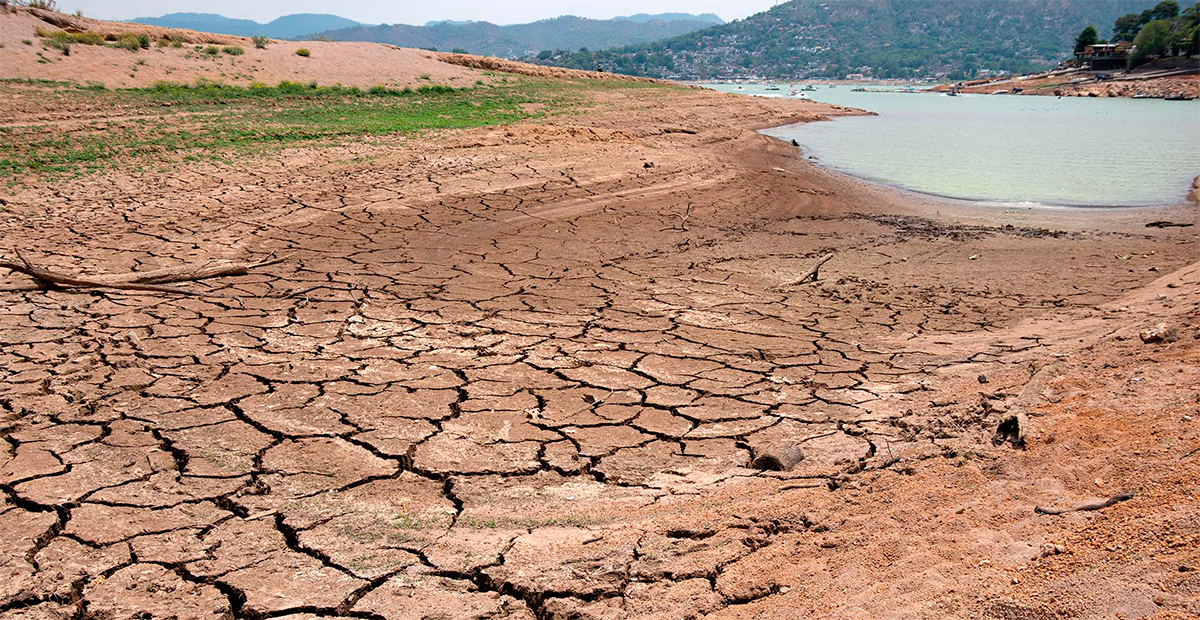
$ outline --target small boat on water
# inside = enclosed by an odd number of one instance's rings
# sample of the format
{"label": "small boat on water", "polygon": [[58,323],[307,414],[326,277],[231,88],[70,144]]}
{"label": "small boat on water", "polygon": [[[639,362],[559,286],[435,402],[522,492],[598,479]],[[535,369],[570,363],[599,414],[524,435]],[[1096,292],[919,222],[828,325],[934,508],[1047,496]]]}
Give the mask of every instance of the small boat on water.
{"label": "small boat on water", "polygon": [[781,90],[779,86],[777,85],[771,85],[765,88],[766,91],[777,91]]}
{"label": "small boat on water", "polygon": [[1195,98],[1183,92],[1179,92],[1175,94],[1163,97],[1164,100],[1169,101],[1190,101]]}

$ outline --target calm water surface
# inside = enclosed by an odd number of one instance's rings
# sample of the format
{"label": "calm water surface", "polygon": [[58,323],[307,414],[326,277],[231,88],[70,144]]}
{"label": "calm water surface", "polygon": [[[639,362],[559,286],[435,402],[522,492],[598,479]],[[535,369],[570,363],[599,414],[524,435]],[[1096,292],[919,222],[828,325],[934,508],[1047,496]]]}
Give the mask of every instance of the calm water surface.
{"label": "calm water surface", "polygon": [[[851,86],[818,86],[810,99],[878,112],[878,117],[854,117],[777,128],[763,132],[785,140],[796,140],[820,164],[850,174],[922,192],[964,199],[1061,205],[1128,206],[1175,204],[1183,199],[1200,169],[1200,101],[1184,102],[1098,98],[1061,98],[1036,96],[968,95],[953,97],[927,93],[851,92]],[[766,91],[764,86],[710,85],[719,91],[771,95],[788,94],[790,87],[784,83],[781,91]]]}

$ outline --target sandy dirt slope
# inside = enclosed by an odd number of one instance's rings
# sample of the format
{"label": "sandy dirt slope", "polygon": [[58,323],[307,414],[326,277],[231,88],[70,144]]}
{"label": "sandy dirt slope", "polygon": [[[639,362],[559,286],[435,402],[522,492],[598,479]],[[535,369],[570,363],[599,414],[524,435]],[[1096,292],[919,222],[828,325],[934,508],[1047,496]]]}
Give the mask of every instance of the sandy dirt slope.
{"label": "sandy dirt slope", "polygon": [[[190,42],[182,48],[152,46],[139,52],[94,45],[73,44],[67,57],[55,48],[44,46],[34,31],[39,27],[51,32],[60,28],[38,17],[38,12],[24,11],[0,15],[0,78],[39,79],[102,83],[108,87],[146,87],[158,81],[189,83],[202,79],[243,86],[256,82],[272,85],[284,80],[365,87],[376,85],[417,86],[435,83],[467,87],[486,77],[482,71],[439,61],[436,53],[367,43],[273,41],[264,49],[256,49],[249,39],[83,19],[74,30],[104,32],[115,31],[146,32],[156,39],[161,34],[179,34]],[[213,56],[195,48],[208,46],[210,40],[218,46],[238,45],[245,53],[235,56],[222,52]],[[307,58],[294,54],[300,48],[308,48],[312,54]]]}
{"label": "sandy dirt slope", "polygon": [[[990,208],[899,193],[819,170],[754,129],[840,112],[817,104],[747,99],[697,89],[599,90],[590,113],[501,127],[293,149],[224,164],[191,163],[163,172],[118,171],[0,191],[2,249],[66,272],[143,270],[210,258],[291,257],[252,274],[192,285],[201,296],[51,290],[0,294],[0,618],[509,618],[516,619],[945,618],[1030,619],[1191,618],[1200,613],[1200,354],[1200,275],[1195,206],[1107,210]],[[806,458],[790,473],[749,469],[755,451],[781,441],[798,443]],[[1003,420],[1020,415],[1025,447],[993,441]],[[1050,515],[1034,510],[1071,508],[1128,491],[1132,498],[1101,509]],[[1143,343],[1139,333],[1163,322],[1176,329],[1174,342]],[[13,105],[0,113],[3,123],[57,112]],[[830,252],[816,284],[790,283]],[[11,274],[0,286],[28,286],[29,278]],[[1193,226],[1146,228],[1154,220]]]}

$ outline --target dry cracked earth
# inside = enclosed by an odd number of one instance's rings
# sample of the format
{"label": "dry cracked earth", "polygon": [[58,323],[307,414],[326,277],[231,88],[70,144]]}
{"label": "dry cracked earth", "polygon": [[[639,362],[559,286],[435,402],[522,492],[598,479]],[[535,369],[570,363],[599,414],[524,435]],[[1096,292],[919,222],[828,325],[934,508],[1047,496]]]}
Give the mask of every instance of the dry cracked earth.
{"label": "dry cracked earth", "polygon": [[[2,249],[65,272],[122,272],[214,258],[289,258],[251,274],[191,284],[199,295],[67,290],[5,291],[0,316],[0,618],[453,618],[1018,618],[1187,617],[1200,611],[1197,551],[1197,307],[1196,228],[1145,229],[1146,211],[1035,213],[968,207],[874,189],[815,169],[753,129],[826,112],[693,92],[612,92],[595,114],[506,127],[288,151],[229,166],[193,164],[168,174],[120,171],[8,192]],[[805,458],[789,473],[752,470],[754,453],[783,440],[799,444]],[[1033,505],[1068,505],[1123,489],[1135,485],[1135,498],[1098,512],[1036,516]],[[998,423],[1017,411],[1032,419],[1025,449],[994,440]],[[1160,319],[1180,329],[1178,343],[1144,346],[1135,333]],[[835,253],[815,284],[790,283],[827,253]],[[1176,221],[1196,221],[1194,207],[1164,211]],[[9,288],[31,283],[14,273]]]}

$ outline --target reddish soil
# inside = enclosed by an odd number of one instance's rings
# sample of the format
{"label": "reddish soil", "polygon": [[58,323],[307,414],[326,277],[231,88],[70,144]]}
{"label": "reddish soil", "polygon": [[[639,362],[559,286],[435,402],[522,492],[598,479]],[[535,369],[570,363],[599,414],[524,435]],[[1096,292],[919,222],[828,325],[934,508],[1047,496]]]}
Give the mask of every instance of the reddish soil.
{"label": "reddish soil", "polygon": [[[187,164],[166,172],[116,171],[0,192],[2,249],[68,273],[150,269],[210,258],[293,257],[249,275],[193,284],[203,295],[64,290],[0,292],[0,618],[366,618],[381,619],[977,618],[1010,619],[1194,618],[1200,610],[1200,271],[1195,206],[1096,210],[991,208],[897,192],[819,170],[755,129],[836,112],[819,104],[749,99],[692,89],[615,89],[601,93],[591,113],[520,125],[284,151],[231,164]],[[792,472],[761,472],[749,467],[754,452],[781,441],[798,443],[805,457]],[[1133,497],[1100,509],[1051,516],[1034,510],[1072,507],[1127,492]],[[1021,418],[1024,447],[994,442],[998,426]],[[1176,331],[1174,342],[1144,343],[1138,334],[1163,322]],[[818,258],[833,252],[815,284],[791,285]],[[9,124],[35,112],[17,105],[0,113]],[[11,274],[0,285],[28,286],[29,278]],[[1148,229],[1153,220],[1194,225]]]}

